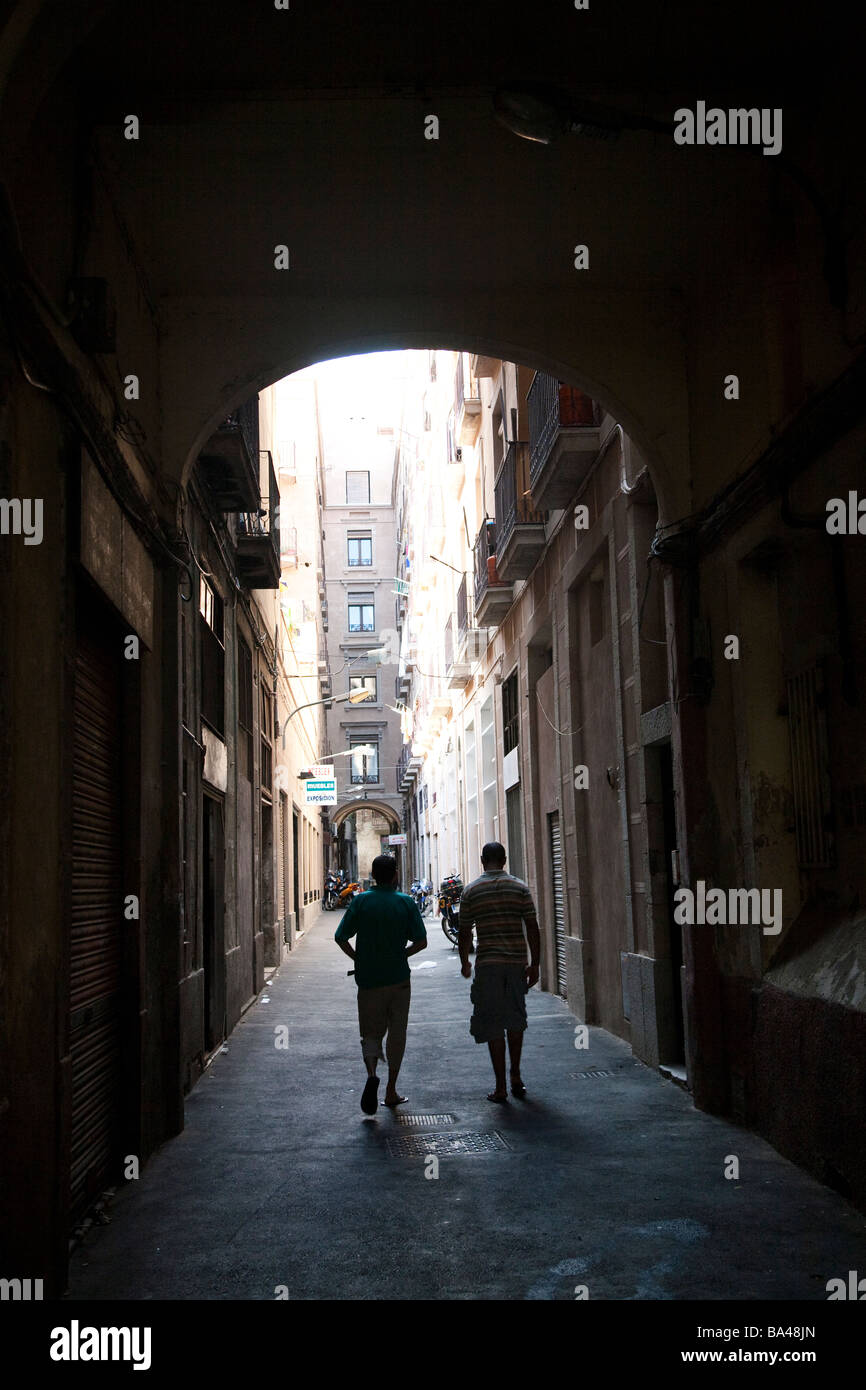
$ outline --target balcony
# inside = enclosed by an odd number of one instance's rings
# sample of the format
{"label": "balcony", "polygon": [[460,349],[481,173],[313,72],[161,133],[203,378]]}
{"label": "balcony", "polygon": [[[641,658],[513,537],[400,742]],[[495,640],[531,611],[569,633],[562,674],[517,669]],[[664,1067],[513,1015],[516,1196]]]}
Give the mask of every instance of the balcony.
{"label": "balcony", "polygon": [[423,763],[423,759],[412,753],[412,744],[404,744],[398,759],[396,774],[397,790],[405,794],[411,791]]}
{"label": "balcony", "polygon": [[513,585],[502,580],[498,573],[496,562],[495,522],[487,521],[482,526],[474,545],[475,575],[475,614],[477,624],[481,627],[497,627],[513,603]]}
{"label": "balcony", "polygon": [[474,617],[468,601],[466,576],[464,575],[458,588],[457,601],[457,630],[455,662],[451,672],[451,688],[463,688],[470,683],[471,676],[471,664],[484,656],[488,642],[487,628],[480,628],[474,625]]}
{"label": "balcony", "polygon": [[537,372],[528,393],[530,449],[530,485],[533,501],[539,509],[565,508],[583,482],[600,448],[600,409],[592,399],[579,390],[560,383],[557,379]]}
{"label": "balcony", "polygon": [[257,509],[260,501],[258,396],[256,395],[230,415],[214,432],[201,451],[199,457],[210,492],[218,509],[224,512],[252,513]]}
{"label": "balcony", "polygon": [[[464,689],[471,679],[471,667],[462,657],[461,647],[465,644],[460,640],[468,629],[465,621],[461,630],[458,626],[456,643],[454,628],[454,614],[448,618],[445,631],[445,669],[449,689]],[[464,576],[461,582],[464,604],[465,598],[466,581]]]}
{"label": "balcony", "polygon": [[457,367],[455,385],[454,418],[456,443],[460,445],[473,445],[477,438],[481,422],[481,403],[477,380],[464,375],[464,353],[460,351],[457,355]]}
{"label": "balcony", "polygon": [[532,506],[529,484],[529,446],[526,442],[513,441],[509,445],[495,485],[496,543],[496,569],[502,580],[511,581],[527,578],[545,548],[546,542],[543,514]]}
{"label": "balcony", "polygon": [[476,378],[494,378],[498,374],[501,364],[501,359],[483,354],[474,354],[470,356],[470,369]]}
{"label": "balcony", "polygon": [[239,582],[245,587],[256,589],[279,589],[281,568],[279,514],[279,494],[270,451],[262,451],[262,469],[267,486],[267,506],[251,512],[240,512],[236,519],[236,559]]}

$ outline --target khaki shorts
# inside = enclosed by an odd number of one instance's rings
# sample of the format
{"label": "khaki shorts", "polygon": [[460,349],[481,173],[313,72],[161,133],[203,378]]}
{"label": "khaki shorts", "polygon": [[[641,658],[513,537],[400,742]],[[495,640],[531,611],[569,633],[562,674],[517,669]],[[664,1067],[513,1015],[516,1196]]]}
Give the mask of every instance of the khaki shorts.
{"label": "khaki shorts", "polygon": [[382,1049],[382,1040],[387,1035],[387,1059],[390,1065],[398,1067],[405,1049],[407,1028],[411,997],[411,980],[406,980],[390,986],[357,989],[359,1023],[363,1057],[385,1061]]}
{"label": "khaki shorts", "polygon": [[470,1023],[470,1032],[478,1044],[503,1038],[506,1031],[524,1031],[527,1026],[525,997],[527,990],[525,965],[493,963],[476,967],[470,995],[474,1008]]}

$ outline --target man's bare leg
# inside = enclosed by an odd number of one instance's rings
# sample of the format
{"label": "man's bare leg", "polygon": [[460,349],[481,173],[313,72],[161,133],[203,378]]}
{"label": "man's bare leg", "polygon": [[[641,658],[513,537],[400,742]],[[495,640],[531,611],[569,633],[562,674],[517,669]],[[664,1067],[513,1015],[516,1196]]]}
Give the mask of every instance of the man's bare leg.
{"label": "man's bare leg", "polygon": [[397,1090],[397,1081],[399,1074],[399,1065],[395,1068],[389,1067],[387,1086],[384,1101],[388,1105],[395,1105],[406,1101],[407,1097],[399,1094]]}
{"label": "man's bare leg", "polygon": [[[378,1107],[377,1092],[379,1081],[377,1073],[377,1066],[380,1059],[378,1055],[381,1049],[381,1041],[366,1039],[362,1043],[366,1042],[367,1047],[363,1052],[367,1073],[367,1081],[361,1097],[361,1107],[365,1114],[374,1114]],[[369,1046],[371,1040],[376,1050]]]}
{"label": "man's bare leg", "polygon": [[516,1087],[520,1090],[523,1086],[520,1070],[522,1047],[524,1034],[523,1030],[508,1030],[507,1035],[512,1091]]}
{"label": "man's bare leg", "polygon": [[395,990],[388,1018],[388,1025],[385,1050],[389,1069],[387,1087],[384,1099],[385,1104],[392,1107],[405,1102],[407,1097],[399,1094],[397,1090],[397,1081],[405,1051],[411,991],[408,985]]}
{"label": "man's bare leg", "polygon": [[488,1046],[496,1080],[495,1091],[487,1098],[492,1099],[507,1099],[505,1061],[505,1037],[488,1041]]}

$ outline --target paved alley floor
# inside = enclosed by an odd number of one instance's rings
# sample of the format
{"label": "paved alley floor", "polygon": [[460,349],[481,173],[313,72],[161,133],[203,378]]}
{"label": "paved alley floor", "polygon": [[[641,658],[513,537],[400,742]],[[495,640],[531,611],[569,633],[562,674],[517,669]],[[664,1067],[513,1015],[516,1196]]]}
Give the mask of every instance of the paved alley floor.
{"label": "paved alley floor", "polygon": [[[71,1260],[70,1299],[275,1299],[337,1299],[572,1300],[582,1284],[591,1299],[826,1299],[826,1281],[866,1267],[866,1218],[747,1131],[695,1110],[687,1093],[634,1059],[625,1042],[591,1028],[588,1050],[575,1050],[575,1021],[561,1001],[536,989],[530,995],[523,1070],[529,1098],[499,1106],[485,1100],[493,1081],[487,1051],[468,1035],[469,986],[436,918],[428,919],[429,948],[411,960],[413,999],[401,1089],[410,1098],[401,1115],[382,1107],[369,1119],[358,1108],[364,1080],[350,963],[332,941],[340,915],[323,913],[245,1017],[187,1100],[186,1130],[154,1155],[140,1178],[117,1192],[110,1226],[95,1226]],[[728,1154],[739,1159],[739,1181],[724,1178]],[[425,1151],[435,1133],[438,1177]]]}

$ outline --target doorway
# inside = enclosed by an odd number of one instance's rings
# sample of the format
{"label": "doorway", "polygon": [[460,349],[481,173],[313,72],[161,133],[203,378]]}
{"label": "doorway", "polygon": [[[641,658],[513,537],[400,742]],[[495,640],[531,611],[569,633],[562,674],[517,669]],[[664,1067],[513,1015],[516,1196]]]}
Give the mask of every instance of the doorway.
{"label": "doorway", "polygon": [[69,914],[69,1041],[71,1085],[69,1210],[73,1221],[81,1216],[118,1166],[122,1150],[124,958],[121,907],[124,892],[123,849],[125,793],[122,757],[123,702],[120,635],[104,605],[82,591],[77,607],[73,688],[71,886]]}
{"label": "doorway", "polygon": [[297,811],[293,809],[292,824],[292,846],[293,904],[294,924],[295,934],[300,931],[300,915],[299,911],[300,901],[299,847],[299,819]]}
{"label": "doorway", "polygon": [[672,1014],[669,1047],[673,1054],[659,1060],[681,1065],[685,1060],[684,1017],[682,986],[682,969],[683,959],[682,928],[675,920],[675,886],[673,877],[672,858],[677,845],[672,750],[670,741],[657,746],[656,751],[660,774],[666,882],[667,921],[669,925]]}
{"label": "doorway", "polygon": [[224,888],[225,872],[223,806],[220,800],[204,792],[202,826],[202,903],[203,959],[205,1002],[205,1051],[210,1054],[225,1038],[225,994]]}
{"label": "doorway", "polygon": [[279,962],[279,938],[277,916],[275,903],[273,813],[273,808],[270,802],[263,799],[261,805],[260,885],[261,919],[261,927],[264,938],[264,957],[266,966],[277,966]]}
{"label": "doorway", "polygon": [[556,991],[564,1000],[567,996],[566,979],[566,956],[563,871],[560,821],[559,812],[548,813],[549,843],[551,879],[551,897],[554,918]]}

